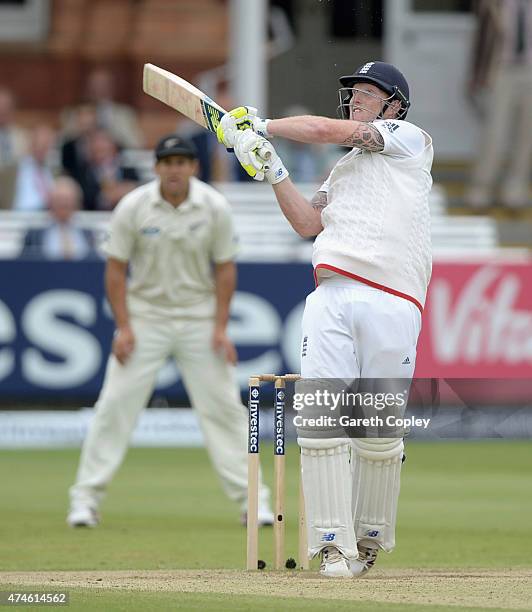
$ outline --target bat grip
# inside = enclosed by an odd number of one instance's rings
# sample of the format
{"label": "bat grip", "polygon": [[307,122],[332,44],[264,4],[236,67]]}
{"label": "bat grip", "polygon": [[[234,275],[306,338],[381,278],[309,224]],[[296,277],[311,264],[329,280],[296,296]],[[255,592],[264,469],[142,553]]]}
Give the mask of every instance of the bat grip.
{"label": "bat grip", "polygon": [[[264,147],[259,149],[258,154],[261,159],[265,161],[269,161],[271,157],[271,152],[266,148]],[[227,152],[232,153],[234,152],[234,148],[230,147],[231,148],[226,148]]]}
{"label": "bat grip", "polygon": [[271,157],[271,153],[267,148],[263,147],[264,148],[260,148],[258,152],[260,157],[265,161],[269,161]]}

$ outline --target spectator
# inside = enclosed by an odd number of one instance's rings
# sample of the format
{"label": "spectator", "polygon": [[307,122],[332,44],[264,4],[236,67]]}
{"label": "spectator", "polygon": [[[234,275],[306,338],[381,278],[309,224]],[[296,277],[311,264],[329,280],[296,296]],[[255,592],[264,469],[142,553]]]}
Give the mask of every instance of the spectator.
{"label": "spectator", "polygon": [[40,125],[33,129],[30,138],[30,150],[28,155],[22,158],[18,167],[13,208],[17,210],[42,210],[47,208],[49,195],[53,184],[53,176],[49,166],[49,159],[51,150],[55,142],[55,134],[52,128],[46,125]]}
{"label": "spectator", "polygon": [[503,164],[507,163],[499,196],[502,203],[511,207],[521,207],[529,202],[529,178],[532,155],[532,107],[529,102],[532,95],[532,0],[478,0],[477,5],[478,24],[473,55],[473,73],[471,81],[471,94],[483,93],[486,88],[489,94],[489,102],[484,124],[483,141],[473,170],[471,184],[466,194],[466,203],[473,208],[483,208],[492,204],[496,186],[501,178]]}
{"label": "spectator", "polygon": [[91,232],[78,226],[75,219],[75,213],[80,207],[82,193],[76,182],[69,177],[59,177],[54,183],[50,195],[49,204],[50,222],[46,227],[37,229],[30,229],[25,236],[21,257],[35,259],[60,260],[80,260],[96,256],[93,236]]}
{"label": "spectator", "polygon": [[26,137],[24,131],[14,123],[15,100],[11,91],[0,86],[0,208],[11,208],[14,194],[18,161],[26,151]]}
{"label": "spectator", "polygon": [[[114,101],[114,77],[110,71],[100,67],[90,73],[87,81],[86,96],[95,106],[98,126],[109,131],[121,148],[141,148],[143,140],[136,113],[131,107]],[[66,110],[63,119],[65,132],[70,135],[75,134],[75,115],[72,109]]]}
{"label": "spectator", "polygon": [[117,145],[109,133],[101,129],[97,129],[90,133],[87,139],[87,146],[88,161],[79,177],[79,182],[83,191],[84,201],[84,208],[88,210],[111,210],[123,196],[137,186],[139,177],[135,168],[123,166]]}
{"label": "spectator", "polygon": [[89,101],[84,101],[75,110],[73,127],[74,131],[69,139],[65,140],[61,148],[61,164],[66,173],[80,183],[88,162],[88,144],[90,133],[97,129],[97,115],[95,105]]}

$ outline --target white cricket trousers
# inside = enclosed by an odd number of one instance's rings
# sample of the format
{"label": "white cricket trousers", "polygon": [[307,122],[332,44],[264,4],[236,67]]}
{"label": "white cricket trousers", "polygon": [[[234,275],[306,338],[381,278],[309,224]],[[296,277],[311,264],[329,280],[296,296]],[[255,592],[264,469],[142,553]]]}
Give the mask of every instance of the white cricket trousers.
{"label": "white cricket trousers", "polygon": [[[309,559],[313,557],[331,542],[349,558],[356,558],[358,542],[390,552],[395,544],[395,532],[403,443],[401,439],[385,438],[369,438],[322,437],[320,431],[299,429],[298,442],[301,448],[301,469],[306,509]],[[336,275],[324,280],[307,299],[302,323],[301,372],[303,378],[356,380],[365,379],[397,379],[401,383],[412,378],[416,359],[416,345],[421,325],[420,310],[410,301],[350,279]]]}
{"label": "white cricket trousers", "polygon": [[305,378],[337,378],[341,379],[378,378],[412,378],[415,366],[417,341],[421,328],[421,314],[419,309],[410,301],[340,275],[335,275],[322,280],[319,286],[307,297],[302,324],[301,376]]}
{"label": "white cricket trousers", "polygon": [[[82,450],[76,481],[70,490],[71,504],[97,507],[105,493],[105,489],[123,460],[133,431],[140,413],[152,394],[157,374],[169,355],[175,358],[191,403],[197,412],[209,455],[227,496],[241,505],[245,510],[247,495],[247,413],[241,401],[235,375],[235,368],[214,352],[211,345],[214,326],[213,320],[150,320],[133,318],[131,323],[136,339],[135,350],[124,366],[111,354],[108,361],[104,382]],[[260,503],[269,504],[269,491],[260,480]],[[177,465],[176,469],[188,470],[186,465]]]}

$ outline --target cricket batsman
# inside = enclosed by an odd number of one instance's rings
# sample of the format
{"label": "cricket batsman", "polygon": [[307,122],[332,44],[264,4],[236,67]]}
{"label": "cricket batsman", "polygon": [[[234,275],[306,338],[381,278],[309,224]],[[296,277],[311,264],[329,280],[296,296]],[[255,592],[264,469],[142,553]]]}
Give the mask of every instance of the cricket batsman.
{"label": "cricket batsman", "polygon": [[[431,136],[405,119],[410,106],[409,85],[400,70],[388,63],[371,61],[358,68],[353,74],[341,77],[339,93],[341,120],[309,115],[270,120],[259,119],[254,108],[240,107],[223,116],[217,133],[220,141],[233,148],[242,166],[256,180],[266,179],[272,186],[281,210],[296,232],[303,237],[316,237],[312,254],[317,287],[307,298],[302,324],[301,374],[304,379],[412,379],[423,309],[431,271],[431,250],[429,200],[433,151]],[[402,438],[353,438],[326,436],[317,429],[298,429],[309,542],[308,557],[321,556],[321,574],[330,577],[361,576],[374,566],[379,550],[390,552],[394,547],[403,447]],[[269,140],[278,136],[303,143],[338,144],[348,148],[310,203],[299,193]],[[268,161],[257,152],[269,151]]]}

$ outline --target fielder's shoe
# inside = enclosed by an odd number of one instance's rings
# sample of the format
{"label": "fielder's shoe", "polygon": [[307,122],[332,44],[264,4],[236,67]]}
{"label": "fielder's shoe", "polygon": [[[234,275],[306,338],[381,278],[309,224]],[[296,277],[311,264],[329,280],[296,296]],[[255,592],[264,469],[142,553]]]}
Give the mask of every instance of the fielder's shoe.
{"label": "fielder's shoe", "polygon": [[352,576],[357,577],[361,576],[368,572],[373,566],[377,560],[378,549],[374,548],[370,548],[360,544],[357,545],[358,551],[358,558],[355,560],[350,560],[349,563]]}
{"label": "fielder's shoe", "polygon": [[327,546],[321,552],[320,575],[333,578],[351,578],[353,575],[350,569],[348,560],[335,546]]}
{"label": "fielder's shoe", "polygon": [[70,527],[88,527],[92,528],[97,526],[100,518],[98,512],[93,508],[86,506],[76,506],[71,509],[66,519],[67,523]]}
{"label": "fielder's shoe", "polygon": [[[259,527],[272,526],[274,522],[274,516],[272,510],[267,506],[259,507],[258,514],[258,523]],[[244,511],[241,516],[241,523],[244,527],[247,525],[247,511]]]}

